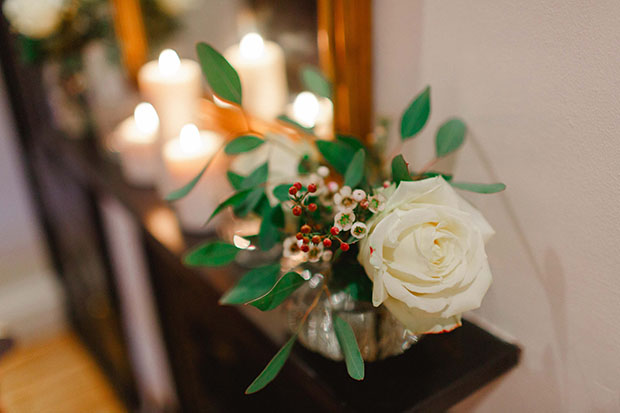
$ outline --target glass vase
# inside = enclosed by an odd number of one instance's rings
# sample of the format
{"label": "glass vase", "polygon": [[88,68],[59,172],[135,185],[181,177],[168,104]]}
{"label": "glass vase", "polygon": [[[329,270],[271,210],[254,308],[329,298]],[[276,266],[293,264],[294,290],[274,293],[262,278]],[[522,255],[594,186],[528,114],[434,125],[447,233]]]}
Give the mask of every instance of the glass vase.
{"label": "glass vase", "polygon": [[[410,332],[382,306],[374,307],[371,302],[358,300],[346,289],[334,290],[328,295],[324,290],[323,286],[327,279],[329,287],[331,279],[338,280],[341,271],[346,271],[346,267],[335,270],[330,266],[305,263],[292,269],[301,274],[308,281],[293,294],[288,301],[286,307],[289,328],[292,333],[298,331],[298,342],[308,349],[333,360],[344,360],[335,332],[333,321],[335,315],[339,316],[351,326],[356,337],[362,357],[365,361],[374,361],[401,354],[417,342],[421,337]],[[300,323],[318,293],[322,293],[316,306],[309,314],[303,326],[299,329]],[[359,267],[350,271],[364,271]]]}

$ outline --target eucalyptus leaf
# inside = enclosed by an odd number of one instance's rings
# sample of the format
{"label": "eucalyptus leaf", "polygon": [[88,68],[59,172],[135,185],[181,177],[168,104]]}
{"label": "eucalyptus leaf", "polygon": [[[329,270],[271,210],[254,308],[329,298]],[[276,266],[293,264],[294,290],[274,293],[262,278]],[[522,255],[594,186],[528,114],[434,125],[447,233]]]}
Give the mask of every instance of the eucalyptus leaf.
{"label": "eucalyptus leaf", "polygon": [[278,229],[284,227],[284,216],[282,208],[279,203],[270,209],[268,216],[264,217],[261,223],[259,233],[259,247],[264,251],[268,251],[276,245],[280,239],[280,233]]}
{"label": "eucalyptus leaf", "polygon": [[233,188],[233,189],[238,190],[240,189],[242,183],[245,178],[245,177],[236,173],[231,171],[227,171],[227,177],[229,182]]}
{"label": "eucalyptus leaf", "polygon": [[246,390],[244,394],[252,394],[262,389],[267,385],[275,378],[282,368],[289,356],[295,342],[297,338],[297,334],[294,334],[270,361],[265,368]]}
{"label": "eucalyptus leaf", "polygon": [[275,283],[280,272],[280,264],[272,264],[256,268],[249,271],[238,281],[236,285],[225,293],[219,300],[220,304],[226,304],[231,305],[244,304],[257,298],[263,295],[271,289]]}
{"label": "eucalyptus leaf", "polygon": [[353,331],[350,325],[339,316],[334,316],[334,328],[338,342],[343,353],[348,373],[354,380],[363,380],[364,376],[364,363]]}
{"label": "eucalyptus leaf", "polygon": [[248,189],[234,194],[218,205],[211,215],[207,221],[207,224],[217,215],[224,210],[227,206],[236,206],[240,204],[248,197],[252,190]]}
{"label": "eucalyptus leaf", "polygon": [[249,189],[249,192],[246,198],[241,201],[238,205],[234,207],[234,213],[238,216],[243,217],[255,210],[255,209],[263,198],[264,190],[261,186],[253,189]]}
{"label": "eucalyptus leaf", "polygon": [[340,142],[336,142],[323,140],[316,140],[315,143],[319,151],[326,161],[331,165],[342,175],[344,175],[352,159],[355,152],[347,145]]}
{"label": "eucalyptus leaf", "polygon": [[451,185],[456,188],[473,192],[485,194],[490,194],[499,192],[503,191],[506,187],[506,185],[502,183],[481,184],[477,183],[457,182],[451,182]]}
{"label": "eucalyptus leaf", "polygon": [[264,140],[256,136],[250,135],[244,135],[236,138],[228,143],[225,148],[225,152],[230,155],[243,153],[251,151],[261,146],[264,142]]}
{"label": "eucalyptus leaf", "polygon": [[195,248],[185,255],[184,262],[186,265],[194,267],[199,266],[216,267],[228,265],[230,263],[234,260],[239,250],[236,246],[224,242],[216,241],[214,242],[208,242]]}
{"label": "eucalyptus leaf", "polygon": [[301,77],[302,83],[306,89],[319,96],[331,99],[332,95],[332,87],[329,81],[318,68],[311,66],[305,66],[301,72]]}
{"label": "eucalyptus leaf", "polygon": [[241,184],[240,189],[248,189],[253,188],[266,182],[268,177],[268,163],[266,162],[259,166],[249,175],[245,178]]}
{"label": "eucalyptus leaf", "polygon": [[296,272],[288,272],[278,280],[271,290],[259,298],[248,303],[258,308],[263,311],[269,311],[274,309],[278,306],[306,281],[303,277]]}
{"label": "eucalyptus leaf", "polygon": [[358,149],[354,156],[352,160],[349,164],[346,170],[344,178],[345,178],[344,184],[349,186],[353,188],[359,184],[362,179],[364,175],[365,157],[365,153],[364,149]]}
{"label": "eucalyptus leaf", "polygon": [[275,187],[272,192],[273,192],[274,197],[275,197],[280,201],[284,202],[290,200],[289,194],[289,190],[291,186],[291,184],[280,184]]}
{"label": "eucalyptus leaf", "polygon": [[456,117],[443,123],[437,131],[435,142],[436,152],[436,157],[443,157],[458,149],[462,144],[464,140],[466,132],[466,126],[464,122]]}
{"label": "eucalyptus leaf", "polygon": [[430,114],[430,86],[427,86],[413,101],[405,111],[402,116],[401,121],[401,135],[402,141],[413,137],[423,129],[426,124]]}
{"label": "eucalyptus leaf", "polygon": [[398,185],[402,181],[410,181],[412,180],[408,169],[408,165],[401,154],[400,154],[393,158],[391,166],[392,172],[392,178],[394,182]]}
{"label": "eucalyptus leaf", "polygon": [[453,179],[453,175],[439,172],[430,171],[422,173],[422,177],[426,178],[430,178],[438,176],[442,176],[447,182],[449,182]]}
{"label": "eucalyptus leaf", "polygon": [[236,71],[222,55],[209,45],[201,42],[196,47],[198,56],[202,70],[213,92],[220,98],[227,101],[241,106],[242,100],[242,92],[240,79]]}
{"label": "eucalyptus leaf", "polygon": [[313,135],[315,133],[314,132],[313,128],[309,128],[302,125],[296,121],[286,115],[278,115],[277,119],[294,127],[306,133]]}
{"label": "eucalyptus leaf", "polygon": [[340,134],[336,136],[336,140],[348,146],[354,150],[355,151],[362,149],[366,150],[366,149],[363,143],[357,138],[353,136]]}
{"label": "eucalyptus leaf", "polygon": [[[209,160],[196,176],[192,180],[182,187],[172,192],[165,196],[165,201],[175,201],[180,199],[186,196],[195,186],[203,175],[210,164],[212,160]],[[211,159],[213,159],[214,155]]]}

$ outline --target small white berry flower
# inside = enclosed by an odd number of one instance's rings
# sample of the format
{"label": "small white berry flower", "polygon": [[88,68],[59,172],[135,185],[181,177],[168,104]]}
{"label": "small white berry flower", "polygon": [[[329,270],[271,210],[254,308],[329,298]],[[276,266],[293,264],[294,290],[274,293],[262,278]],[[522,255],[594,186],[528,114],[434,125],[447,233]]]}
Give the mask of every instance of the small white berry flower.
{"label": "small white berry flower", "polygon": [[320,166],[317,170],[318,175],[324,178],[328,176],[330,172],[329,173],[329,168],[325,166]]}
{"label": "small white berry flower", "polygon": [[337,183],[333,181],[332,181],[327,184],[329,192],[334,193],[335,193],[338,191],[339,187]]}
{"label": "small white berry flower", "polygon": [[283,256],[287,258],[296,256],[301,253],[300,247],[301,241],[297,240],[295,236],[291,236],[286,238],[283,242]]}
{"label": "small white berry flower", "polygon": [[342,211],[347,210],[351,210],[355,208],[359,203],[353,198],[351,188],[348,186],[343,186],[338,193],[334,194],[334,202],[337,208]]}
{"label": "small white berry flower", "polygon": [[386,200],[384,196],[380,194],[377,194],[372,196],[369,199],[369,203],[368,208],[371,212],[376,213],[385,209],[385,202]]}
{"label": "small white berry flower", "polygon": [[351,235],[355,237],[356,238],[360,239],[366,236],[367,232],[367,228],[366,224],[358,221],[354,223],[351,229]]}
{"label": "small white berry flower", "polygon": [[322,243],[317,244],[311,243],[309,246],[309,250],[306,254],[307,258],[309,262],[318,262],[321,258],[321,256],[325,253],[323,252],[324,248]]}
{"label": "small white berry flower", "polygon": [[333,254],[331,250],[325,250],[322,255],[322,260],[325,261],[330,261],[332,258]]}
{"label": "small white berry flower", "polygon": [[357,189],[353,191],[352,196],[352,197],[355,201],[359,202],[366,198],[366,192],[361,189]]}
{"label": "small white berry flower", "polygon": [[348,231],[352,226],[355,221],[355,216],[352,210],[345,210],[338,213],[334,218],[334,225],[341,231]]}

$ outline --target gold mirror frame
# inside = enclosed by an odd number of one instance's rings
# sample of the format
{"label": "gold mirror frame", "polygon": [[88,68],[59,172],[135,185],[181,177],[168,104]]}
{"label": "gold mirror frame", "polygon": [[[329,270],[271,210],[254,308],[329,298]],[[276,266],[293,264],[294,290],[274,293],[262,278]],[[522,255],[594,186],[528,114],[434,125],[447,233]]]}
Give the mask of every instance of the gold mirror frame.
{"label": "gold mirror frame", "polygon": [[[335,132],[354,135],[366,142],[374,124],[372,109],[372,0],[317,0],[318,31],[317,36],[321,68],[333,82],[334,116]],[[135,80],[138,70],[146,61],[148,54],[148,45],[139,0],[111,0],[114,6],[115,28],[121,47],[124,64],[131,79]]]}

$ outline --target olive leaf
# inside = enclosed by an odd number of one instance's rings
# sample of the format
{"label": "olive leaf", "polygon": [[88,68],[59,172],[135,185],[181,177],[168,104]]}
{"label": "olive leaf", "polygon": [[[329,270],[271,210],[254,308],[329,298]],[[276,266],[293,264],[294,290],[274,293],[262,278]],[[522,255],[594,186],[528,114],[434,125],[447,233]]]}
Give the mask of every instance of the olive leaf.
{"label": "olive leaf", "polygon": [[280,371],[287,360],[297,338],[297,334],[294,334],[270,361],[264,369],[254,381],[250,385],[246,390],[244,394],[252,394],[262,389],[272,381]]}

